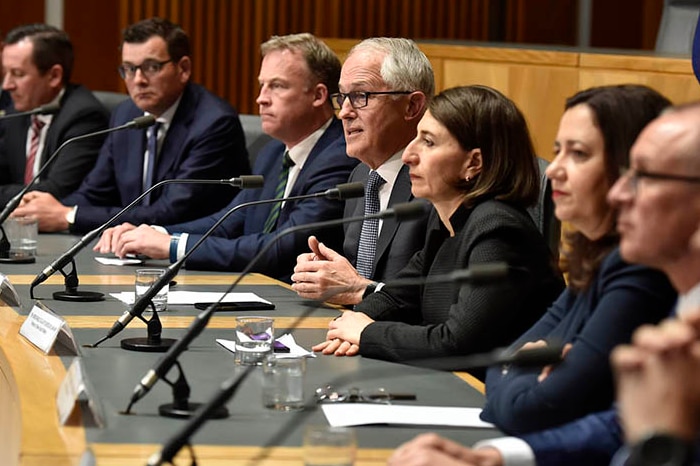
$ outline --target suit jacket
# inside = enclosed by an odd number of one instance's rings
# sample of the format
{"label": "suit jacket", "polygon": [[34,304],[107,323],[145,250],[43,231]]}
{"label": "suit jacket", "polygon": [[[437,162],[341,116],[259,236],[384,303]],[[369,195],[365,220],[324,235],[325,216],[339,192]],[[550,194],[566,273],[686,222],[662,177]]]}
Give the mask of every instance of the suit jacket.
{"label": "suit jacket", "polygon": [[610,409],[585,416],[569,423],[557,427],[525,435],[521,437],[531,448],[535,456],[537,466],[608,466],[615,452],[623,445],[624,439],[616,410]]}
{"label": "suit jacket", "polygon": [[[274,235],[263,233],[263,226],[274,204],[265,204],[241,209],[230,216],[215,232],[215,237],[208,238],[187,260],[186,268],[241,271]],[[334,119],[311,151],[291,191],[290,196],[318,193],[346,182],[357,161],[346,156],[342,125],[339,120]],[[285,145],[275,140],[267,144],[257,156],[254,173],[264,175],[265,183],[261,189],[243,190],[222,210],[213,215],[191,222],[165,227],[171,232],[190,232],[187,246],[188,251],[214,223],[233,207],[251,201],[274,198],[282,163]],[[258,263],[254,271],[285,279],[291,274],[297,255],[308,250],[307,237],[311,234],[315,234],[330,247],[339,247],[343,229],[339,228],[317,231],[308,230],[286,236],[279,240]],[[286,202],[281,210],[276,230],[280,231],[288,227],[342,217],[343,201],[313,198],[300,201]]]}
{"label": "suit jacket", "polygon": [[[385,281],[395,276],[408,262],[415,252],[421,249],[425,241],[426,229],[428,219],[427,216],[421,219],[399,223],[393,218],[383,220],[382,228],[378,239],[372,279],[376,281]],[[413,200],[411,189],[408,166],[404,165],[399,172],[391,193],[388,205],[390,207]],[[355,266],[356,262],[362,223],[348,223],[345,227],[345,238],[343,246],[344,256]],[[357,198],[347,200],[345,210],[345,217],[360,216],[364,215],[364,198]],[[351,174],[349,182],[360,182],[366,184],[370,168],[364,164],[359,164]]]}
{"label": "suit jacket", "polygon": [[[43,150],[39,156],[42,167],[58,147],[71,138],[108,128],[109,114],[86,87],[75,85],[68,85],[61,99],[60,110],[53,117],[47,133]],[[94,166],[101,145],[106,136],[102,135],[71,143],[64,148],[33,189],[48,192],[59,199],[75,191],[86,176]],[[4,123],[6,133],[0,151],[0,205],[4,205],[24,187],[24,176],[26,164],[26,144],[28,131],[31,123],[30,116],[7,119]]]}
{"label": "suit jacket", "polygon": [[455,233],[452,238],[435,211],[431,214],[425,247],[413,256],[397,278],[414,278],[444,274],[478,264],[498,261],[527,270],[530,274],[513,274],[509,278],[486,284],[459,284],[444,282],[427,284],[422,287],[386,286],[365,299],[354,308],[375,320],[362,331],[360,341],[360,355],[381,359],[399,361],[482,352],[510,343],[537,320],[563,288],[563,281],[551,264],[548,246],[525,210],[496,200],[484,200],[472,208],[461,205],[450,219]]}
{"label": "suit jacket", "polygon": [[597,274],[587,289],[577,293],[568,289],[551,305],[546,314],[511,345],[511,349],[517,349],[527,342],[542,340],[573,344],[563,364],[558,365],[541,384],[537,379],[541,368],[512,367],[504,372],[500,366],[490,367],[487,372],[486,385],[487,402],[482,413],[482,418],[495,424],[499,429],[512,434],[522,434],[556,426],[609,407],[614,399],[614,382],[609,360],[610,353],[615,346],[629,341],[635,329],[644,324],[654,324],[668,316],[676,300],[676,293],[665,275],[659,271],[623,262],[617,247],[604,259]]}
{"label": "suit jacket", "polygon": [[[198,85],[190,83],[185,88],[178,107],[159,152],[154,172],[154,183],[169,179],[223,179],[250,173],[244,136],[236,111],[228,104]],[[96,164],[77,191],[62,200],[65,205],[78,205],[76,220],[71,230],[77,232],[85,232],[103,224],[142,193],[142,180],[144,157],[146,146],[146,129],[118,131],[110,134],[103,145]],[[217,210],[227,203],[234,191],[227,186],[186,184],[170,184],[152,192],[150,205],[138,205],[120,217],[119,222],[168,224],[193,219]],[[112,115],[111,126],[118,126],[144,114],[130,99],[117,106]]]}

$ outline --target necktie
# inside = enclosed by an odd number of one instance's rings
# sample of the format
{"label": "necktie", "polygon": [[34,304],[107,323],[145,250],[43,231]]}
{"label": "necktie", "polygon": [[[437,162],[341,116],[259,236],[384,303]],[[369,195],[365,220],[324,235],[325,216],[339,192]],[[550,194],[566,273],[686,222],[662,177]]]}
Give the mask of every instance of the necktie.
{"label": "necktie", "polygon": [[34,176],[34,166],[39,146],[41,131],[45,123],[35,116],[31,117],[31,136],[29,152],[27,157],[24,178],[24,184],[26,185],[30,183]]}
{"label": "necktie", "polygon": [[[376,248],[379,229],[379,219],[363,220],[358,250],[356,267],[359,274],[366,278],[371,279],[376,252]],[[365,188],[365,205],[364,216],[375,214],[379,212],[380,205],[378,192],[380,186],[386,181],[375,171],[371,171]]]}
{"label": "necktie", "polygon": [[[286,151],[283,158],[282,169],[280,172],[275,192],[275,200],[283,197],[286,188],[290,167],[294,166],[294,162],[289,155],[288,151]],[[270,233],[275,229],[279,216],[281,208],[281,202],[273,204],[273,205],[269,215],[265,222],[263,230],[264,233]]]}
{"label": "necktie", "polygon": [[[157,155],[158,141],[158,133],[161,123],[157,121],[152,127],[150,134],[147,141],[147,150],[148,154],[143,183],[143,190],[145,191],[153,185],[153,180]],[[150,205],[150,194],[143,199],[143,205]]]}

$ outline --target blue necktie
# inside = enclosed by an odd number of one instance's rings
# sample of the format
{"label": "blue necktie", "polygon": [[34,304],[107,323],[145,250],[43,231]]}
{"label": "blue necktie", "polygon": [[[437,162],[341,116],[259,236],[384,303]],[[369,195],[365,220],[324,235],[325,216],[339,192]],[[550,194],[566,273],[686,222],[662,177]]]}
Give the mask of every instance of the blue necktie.
{"label": "blue necktie", "polygon": [[[279,199],[283,197],[285,192],[289,173],[290,167],[294,166],[294,162],[289,155],[289,151],[285,151],[283,158],[282,169],[280,172],[275,192],[275,199]],[[268,233],[272,232],[276,227],[281,208],[281,202],[278,202],[273,205],[269,215],[264,225],[263,232]]]}
{"label": "blue necktie", "polygon": [[[357,257],[356,267],[359,274],[365,278],[372,279],[373,265],[376,253],[376,249],[379,229],[379,219],[374,219],[364,220],[361,231]],[[364,216],[378,213],[380,208],[379,196],[378,192],[380,186],[386,181],[375,171],[371,171],[365,188],[365,203]]]}
{"label": "blue necktie", "polygon": [[[152,188],[155,169],[157,155],[158,141],[158,133],[161,123],[157,121],[152,128],[147,141],[147,149],[148,155],[143,184],[144,193],[147,189]],[[150,194],[143,199],[143,205],[150,205]]]}

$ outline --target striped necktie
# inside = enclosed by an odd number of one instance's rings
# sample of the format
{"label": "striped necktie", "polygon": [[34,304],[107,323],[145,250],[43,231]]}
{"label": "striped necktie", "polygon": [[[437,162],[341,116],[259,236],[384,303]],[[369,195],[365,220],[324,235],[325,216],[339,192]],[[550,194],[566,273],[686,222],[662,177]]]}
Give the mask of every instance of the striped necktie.
{"label": "striped necktie", "polygon": [[[370,279],[372,278],[374,259],[375,259],[377,242],[379,230],[379,219],[367,219],[363,221],[358,250],[356,267],[359,274],[364,277]],[[379,193],[378,195],[379,187],[386,181],[375,171],[371,171],[369,175],[365,190],[365,204],[364,215],[366,216],[378,213],[380,208]]]}
{"label": "striped necktie", "polygon": [[[294,166],[294,162],[289,155],[289,151],[285,151],[283,158],[282,169],[280,172],[275,192],[275,199],[279,199],[283,197],[286,189],[290,167]],[[281,201],[273,204],[271,211],[264,225],[263,232],[268,233],[272,232],[276,227],[281,208]]]}
{"label": "striped necktie", "polygon": [[45,123],[35,116],[32,116],[31,121],[31,135],[29,151],[27,155],[24,178],[24,184],[26,185],[30,183],[34,176],[34,167],[39,146],[40,141],[41,131]]}

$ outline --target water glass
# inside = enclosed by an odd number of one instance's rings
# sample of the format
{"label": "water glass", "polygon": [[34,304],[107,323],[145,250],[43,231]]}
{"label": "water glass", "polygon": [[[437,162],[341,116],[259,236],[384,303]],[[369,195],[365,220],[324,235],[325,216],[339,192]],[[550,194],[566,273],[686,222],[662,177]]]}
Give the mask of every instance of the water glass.
{"label": "water glass", "polygon": [[6,237],[10,244],[9,258],[24,260],[34,258],[37,250],[38,224],[36,217],[30,216],[25,217],[16,217],[6,219],[3,225]]}
{"label": "water glass", "polygon": [[274,340],[273,319],[268,317],[248,316],[242,316],[236,318],[235,360],[236,364],[245,365],[262,365],[264,360],[267,355],[272,353],[272,345]]}
{"label": "water glass", "polygon": [[287,411],[300,410],[304,408],[304,379],[306,367],[306,358],[302,356],[298,357],[276,357],[273,353],[266,357],[263,366],[262,400],[265,408]]}
{"label": "water glass", "polygon": [[303,457],[305,466],[353,466],[357,449],[355,433],[352,429],[344,427],[336,427],[312,425],[306,428],[304,436]]}
{"label": "water glass", "polygon": [[[137,300],[146,293],[157,280],[166,272],[165,269],[137,269],[135,273],[135,299]],[[169,289],[169,285],[167,282],[152,299],[153,304],[157,312],[161,312],[167,310],[167,301]],[[145,310],[151,310],[150,306]]]}

